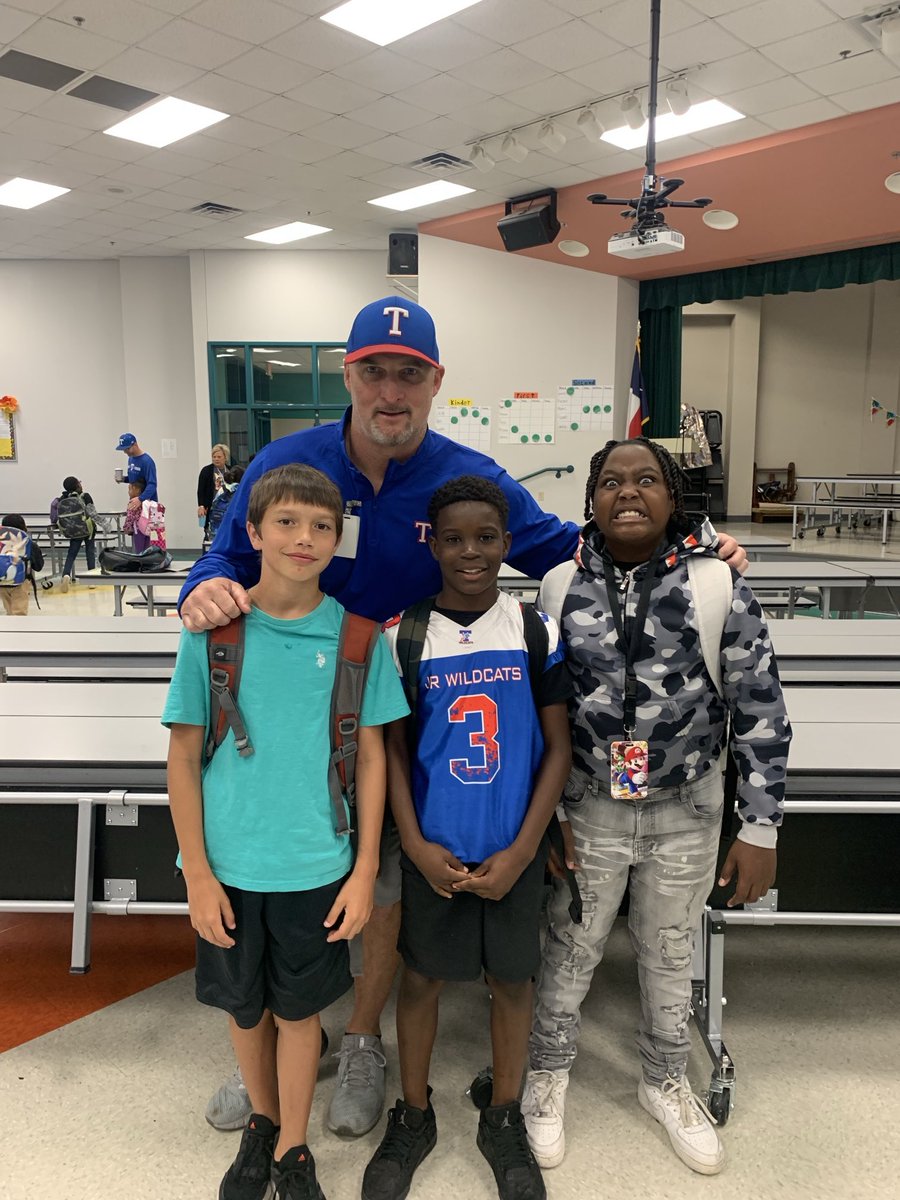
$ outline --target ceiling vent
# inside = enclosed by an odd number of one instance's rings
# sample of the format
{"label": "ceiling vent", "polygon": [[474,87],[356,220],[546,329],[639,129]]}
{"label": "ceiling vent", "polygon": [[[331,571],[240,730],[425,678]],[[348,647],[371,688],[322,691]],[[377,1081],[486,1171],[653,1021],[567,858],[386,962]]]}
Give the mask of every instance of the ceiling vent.
{"label": "ceiling vent", "polygon": [[412,168],[434,176],[444,177],[469,171],[473,168],[471,163],[445,151],[441,151],[430,154],[419,160],[407,164]]}
{"label": "ceiling vent", "polygon": [[200,204],[188,210],[191,213],[207,216],[218,219],[227,219],[239,215],[243,215],[243,210],[215,202],[208,201]]}

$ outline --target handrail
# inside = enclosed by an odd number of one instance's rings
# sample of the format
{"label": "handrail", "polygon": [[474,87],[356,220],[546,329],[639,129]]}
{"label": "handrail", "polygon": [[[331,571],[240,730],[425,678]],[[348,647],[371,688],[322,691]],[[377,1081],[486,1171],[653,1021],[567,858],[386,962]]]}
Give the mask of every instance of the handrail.
{"label": "handrail", "polygon": [[574,465],[570,464],[569,465],[556,467],[546,467],[517,478],[517,482],[523,482],[541,475],[545,473],[554,472],[557,479],[561,478],[563,472],[570,473],[574,472]]}

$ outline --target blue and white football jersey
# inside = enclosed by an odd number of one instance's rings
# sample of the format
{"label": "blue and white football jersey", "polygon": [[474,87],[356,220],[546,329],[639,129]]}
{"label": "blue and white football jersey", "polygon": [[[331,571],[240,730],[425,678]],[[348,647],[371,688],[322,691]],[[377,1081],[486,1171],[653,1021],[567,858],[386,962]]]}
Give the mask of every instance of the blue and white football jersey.
{"label": "blue and white football jersey", "polygon": [[[416,721],[418,749],[412,767],[412,791],[419,826],[424,837],[449,849],[464,863],[477,863],[510,845],[518,834],[530,803],[533,783],[543,755],[544,743],[531,686],[522,612],[519,602],[501,592],[495,605],[466,628],[436,610],[431,614],[419,669]],[[549,646],[545,672],[564,660],[556,621],[542,614],[547,625]],[[397,621],[384,631],[397,662]]]}

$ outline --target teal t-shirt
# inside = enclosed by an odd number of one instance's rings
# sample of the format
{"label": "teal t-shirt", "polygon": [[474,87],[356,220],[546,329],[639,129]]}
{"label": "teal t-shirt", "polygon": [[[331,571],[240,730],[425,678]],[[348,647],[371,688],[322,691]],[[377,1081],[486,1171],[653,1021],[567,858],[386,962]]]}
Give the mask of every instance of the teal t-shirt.
{"label": "teal t-shirt", "polygon": [[[332,598],[327,597],[306,617],[290,620],[277,619],[255,608],[246,617],[244,662],[239,687],[238,704],[255,752],[246,758],[237,754],[231,729],[202,774],[205,849],[212,870],[218,881],[249,891],[274,892],[308,890],[336,881],[351,868],[351,850],[347,837],[336,834],[326,776],[330,751],[329,718],[337,645],[344,608]],[[182,631],[173,677],[162,716],[162,723],[208,726],[210,701],[207,635]],[[361,725],[381,725],[405,716],[409,712],[397,670],[381,635],[372,659],[361,711]]]}

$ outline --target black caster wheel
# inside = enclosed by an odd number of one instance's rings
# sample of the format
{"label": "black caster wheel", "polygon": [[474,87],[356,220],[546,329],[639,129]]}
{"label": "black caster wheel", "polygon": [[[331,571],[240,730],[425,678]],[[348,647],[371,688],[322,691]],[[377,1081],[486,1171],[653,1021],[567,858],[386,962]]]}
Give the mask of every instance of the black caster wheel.
{"label": "black caster wheel", "polygon": [[488,1066],[478,1073],[471,1083],[467,1092],[475,1108],[481,1111],[489,1106],[492,1096],[493,1079],[492,1074],[492,1068]]}
{"label": "black caster wheel", "polygon": [[41,583],[41,588],[46,591],[53,589],[54,584],[52,579],[43,579],[39,582]]}
{"label": "black caster wheel", "polygon": [[724,1126],[729,1118],[732,1105],[732,1096],[730,1090],[710,1091],[707,1101],[707,1106],[711,1115],[719,1126]]}
{"label": "black caster wheel", "polygon": [[825,530],[824,527],[820,527],[822,528],[817,529],[817,537],[821,538],[824,537]]}
{"label": "black caster wheel", "polygon": [[800,540],[804,539],[805,535],[805,531],[801,529],[801,530],[798,531],[798,536]]}
{"label": "black caster wheel", "polygon": [[320,1059],[326,1055],[329,1047],[329,1038],[323,1027],[321,1030],[321,1038]]}

